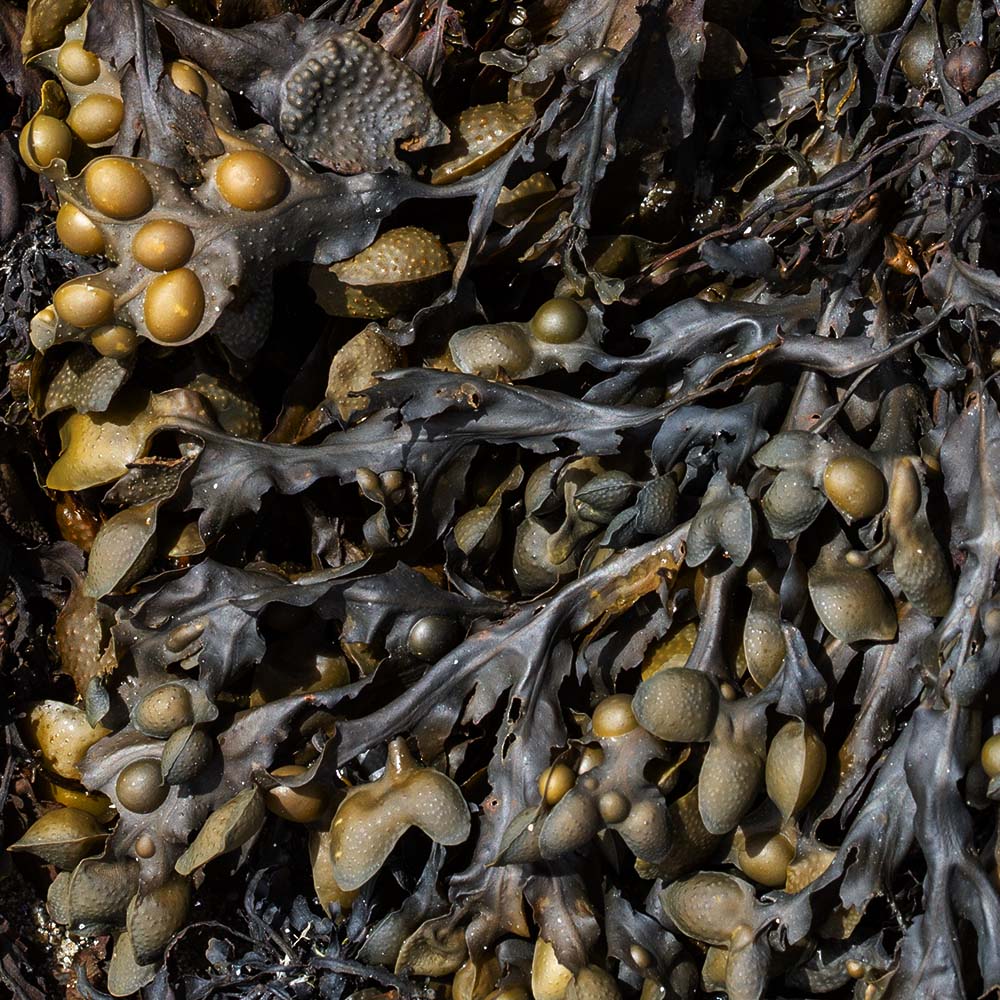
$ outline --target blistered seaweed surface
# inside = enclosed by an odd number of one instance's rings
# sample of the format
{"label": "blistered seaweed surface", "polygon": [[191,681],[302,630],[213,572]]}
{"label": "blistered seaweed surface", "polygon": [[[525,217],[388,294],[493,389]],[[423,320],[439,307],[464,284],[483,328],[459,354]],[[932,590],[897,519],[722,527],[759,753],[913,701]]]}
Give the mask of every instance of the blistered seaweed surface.
{"label": "blistered seaweed surface", "polygon": [[311,0],[0,0],[0,672],[4,742],[0,765],[0,990],[20,1000],[208,1000],[689,1000],[981,998],[1000,991],[1000,395],[1000,260],[997,255],[1000,8],[983,0],[621,0],[318,2]]}

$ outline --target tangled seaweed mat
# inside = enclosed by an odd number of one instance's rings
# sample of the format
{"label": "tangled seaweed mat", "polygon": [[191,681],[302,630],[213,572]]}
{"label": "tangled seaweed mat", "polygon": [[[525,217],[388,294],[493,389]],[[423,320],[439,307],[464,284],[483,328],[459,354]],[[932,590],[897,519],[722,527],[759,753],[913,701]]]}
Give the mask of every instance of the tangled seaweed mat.
{"label": "tangled seaweed mat", "polygon": [[981,997],[999,990],[1000,608],[995,583],[1000,559],[1000,280],[996,256],[1000,26],[996,6],[975,0],[709,0],[351,3],[263,0],[34,0],[0,3],[0,331],[5,379],[0,429],[0,661],[5,699],[0,888],[0,982],[16,998],[78,997],[543,1000]]}

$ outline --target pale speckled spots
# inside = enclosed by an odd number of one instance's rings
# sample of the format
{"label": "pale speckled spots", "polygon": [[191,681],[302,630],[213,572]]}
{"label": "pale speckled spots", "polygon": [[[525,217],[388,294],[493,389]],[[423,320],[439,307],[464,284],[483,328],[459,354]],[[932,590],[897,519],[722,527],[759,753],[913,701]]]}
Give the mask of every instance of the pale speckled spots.
{"label": "pale speckled spots", "polygon": [[704,673],[682,667],[660,670],[640,685],[633,700],[633,709],[640,724],[646,729],[662,739],[681,742],[700,741],[708,738],[715,721],[718,705],[718,692],[712,680]]}
{"label": "pale speckled spots", "polygon": [[721,946],[726,944],[738,926],[749,921],[754,905],[754,894],[749,884],[733,876],[715,872],[701,872],[682,881],[674,882],[659,893],[664,908],[674,923],[682,933],[706,943]]}
{"label": "pale speckled spots", "polygon": [[534,106],[531,100],[525,98],[509,103],[499,103],[468,108],[461,113],[452,127],[452,140],[441,151],[441,162],[432,173],[432,184],[442,184],[458,179],[483,168],[501,156],[529,126],[534,118]]}
{"label": "pale speckled spots", "polygon": [[280,121],[283,137],[299,155],[345,174],[403,168],[396,155],[396,143],[404,141],[410,149],[438,144],[447,138],[447,131],[434,113],[418,76],[378,45],[354,31],[345,31],[323,40],[321,47],[303,60],[286,78]]}

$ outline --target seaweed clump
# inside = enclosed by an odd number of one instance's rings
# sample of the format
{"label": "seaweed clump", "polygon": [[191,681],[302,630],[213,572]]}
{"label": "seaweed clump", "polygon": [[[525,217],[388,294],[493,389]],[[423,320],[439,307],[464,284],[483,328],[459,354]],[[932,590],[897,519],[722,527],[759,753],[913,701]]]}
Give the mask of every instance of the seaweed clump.
{"label": "seaweed clump", "polygon": [[0,906],[4,978],[21,996],[280,997],[452,996],[458,1000],[758,1000],[766,996],[961,997],[1000,991],[997,803],[1000,798],[1000,453],[997,222],[997,9],[979,2],[693,2],[630,7],[564,0],[542,9],[422,0],[397,4],[32,0],[0,6],[0,236],[0,316],[5,382],[0,420],[0,666],[6,682],[3,881],[35,897],[35,925]]}

